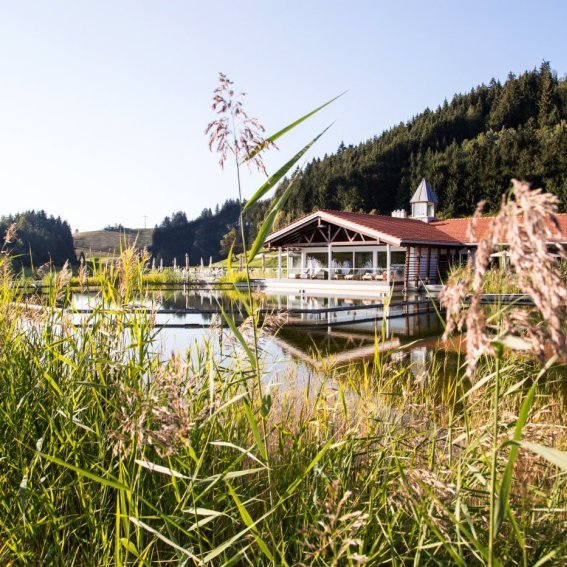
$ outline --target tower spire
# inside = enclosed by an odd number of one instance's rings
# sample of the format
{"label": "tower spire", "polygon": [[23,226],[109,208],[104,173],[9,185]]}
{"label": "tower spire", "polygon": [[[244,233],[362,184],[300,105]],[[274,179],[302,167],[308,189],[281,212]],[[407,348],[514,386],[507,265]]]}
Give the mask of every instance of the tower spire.
{"label": "tower spire", "polygon": [[430,185],[424,177],[418,187],[410,201],[412,209],[411,219],[412,218],[428,223],[435,219],[435,209],[438,201]]}

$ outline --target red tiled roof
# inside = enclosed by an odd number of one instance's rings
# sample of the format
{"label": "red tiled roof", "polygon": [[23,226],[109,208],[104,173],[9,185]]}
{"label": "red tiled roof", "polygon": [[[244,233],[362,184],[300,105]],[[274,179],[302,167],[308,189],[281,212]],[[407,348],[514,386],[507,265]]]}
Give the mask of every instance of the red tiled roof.
{"label": "red tiled roof", "polygon": [[[445,219],[433,221],[430,225],[440,231],[459,242],[472,243],[478,242],[489,228],[491,222],[494,217],[482,217],[475,219],[473,227],[473,234],[474,238],[471,240],[468,235],[471,218],[459,218]],[[567,213],[556,215],[559,222],[560,229],[562,236],[562,240],[567,240]]]}
{"label": "red tiled roof", "polygon": [[[376,237],[386,236],[402,244],[415,244],[424,243],[454,245],[458,245],[462,243],[477,243],[488,228],[493,217],[481,217],[475,220],[473,234],[475,239],[469,240],[468,235],[471,218],[457,218],[436,220],[428,223],[415,219],[328,210],[319,211],[328,217],[333,217],[340,221],[354,225],[376,234]],[[290,227],[315,214],[309,213],[277,231],[268,237],[268,243],[276,236],[276,239]],[[557,214],[563,241],[567,241],[567,214]]]}
{"label": "red tiled roof", "polygon": [[446,232],[438,230],[432,223],[428,224],[416,219],[392,217],[391,216],[373,215],[327,210],[322,211],[334,217],[350,222],[377,232],[391,236],[403,242],[443,243],[452,244],[457,244],[459,241]]}

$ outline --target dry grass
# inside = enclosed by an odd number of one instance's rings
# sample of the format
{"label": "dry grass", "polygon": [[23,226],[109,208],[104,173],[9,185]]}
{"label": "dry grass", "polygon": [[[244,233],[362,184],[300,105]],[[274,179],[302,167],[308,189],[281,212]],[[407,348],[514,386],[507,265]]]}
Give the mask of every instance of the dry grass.
{"label": "dry grass", "polygon": [[121,250],[134,246],[139,249],[150,248],[152,241],[153,229],[135,229],[134,232],[125,233],[110,231],[94,231],[78,232],[73,234],[73,238],[77,256],[83,253],[87,259],[96,258],[111,258],[118,257]]}

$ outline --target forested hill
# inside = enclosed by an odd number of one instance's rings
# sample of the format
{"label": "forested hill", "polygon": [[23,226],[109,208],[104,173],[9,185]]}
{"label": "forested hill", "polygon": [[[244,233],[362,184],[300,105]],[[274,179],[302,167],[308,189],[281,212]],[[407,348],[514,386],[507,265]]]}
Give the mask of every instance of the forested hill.
{"label": "forested hill", "polygon": [[394,208],[407,207],[411,196],[422,177],[426,177],[436,192],[439,200],[439,213],[443,216],[463,216],[473,213],[478,201],[485,199],[490,209],[496,208],[512,177],[524,178],[560,197],[563,211],[567,210],[567,79],[558,79],[548,63],[543,63],[540,68],[515,76],[510,74],[504,85],[494,79],[487,85],[478,86],[467,94],[457,95],[434,111],[427,109],[416,117],[356,146],[340,146],[336,154],[313,160],[305,168],[282,217],[279,224],[311,211],[321,208],[389,214]]}
{"label": "forested hill", "polygon": [[[438,214],[445,217],[472,215],[479,200],[487,200],[489,210],[495,210],[512,177],[524,178],[560,197],[562,211],[567,211],[567,78],[558,79],[547,62],[538,68],[515,76],[511,74],[503,84],[495,80],[475,88],[467,94],[458,94],[435,110],[427,109],[416,117],[356,146],[341,145],[335,154],[311,161],[303,170],[283,213],[277,219],[275,228],[309,212],[320,208],[388,214],[394,209],[409,208],[409,200],[422,178],[426,177],[436,192],[439,201]],[[187,251],[192,259],[212,256],[214,260],[226,255],[237,234],[238,202],[230,200],[214,211],[207,209],[196,219],[189,221],[182,211],[167,217],[153,233],[152,253],[170,263],[175,256],[179,261]],[[248,237],[253,238],[264,219],[271,200],[265,200],[252,208],[246,219]],[[276,191],[276,197],[282,193],[288,182],[285,178]]]}

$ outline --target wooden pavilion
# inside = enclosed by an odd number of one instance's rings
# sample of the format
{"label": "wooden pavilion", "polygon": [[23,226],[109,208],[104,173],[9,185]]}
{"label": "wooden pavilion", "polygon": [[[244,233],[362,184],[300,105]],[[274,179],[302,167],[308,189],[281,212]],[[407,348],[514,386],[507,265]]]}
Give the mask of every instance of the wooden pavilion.
{"label": "wooden pavilion", "polygon": [[[470,219],[435,219],[437,199],[429,184],[423,179],[411,200],[412,209],[410,217],[404,210],[393,211],[392,216],[387,216],[326,210],[315,211],[272,233],[265,242],[269,248],[278,250],[278,278],[280,282],[300,279],[303,283],[318,282],[320,289],[323,281],[335,288],[357,283],[388,290],[393,286],[405,290],[419,287],[420,283],[433,284],[444,281],[450,265],[467,262],[474,255],[479,239],[488,227],[490,217],[479,218],[475,223],[475,240],[468,237]],[[567,244],[567,214],[558,215],[562,233],[561,244]],[[287,251],[287,266],[283,266],[283,250]]]}

